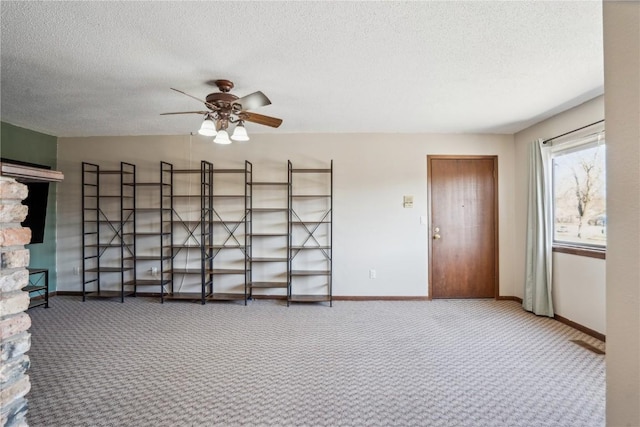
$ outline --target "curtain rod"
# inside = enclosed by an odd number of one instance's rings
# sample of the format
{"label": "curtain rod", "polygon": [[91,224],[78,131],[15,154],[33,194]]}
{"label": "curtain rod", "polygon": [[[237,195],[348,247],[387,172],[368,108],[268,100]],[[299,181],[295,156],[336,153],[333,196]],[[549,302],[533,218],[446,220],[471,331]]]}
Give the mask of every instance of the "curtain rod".
{"label": "curtain rod", "polygon": [[606,120],[603,119],[598,121],[597,121],[579,128],[570,131],[554,137],[547,139],[543,141],[543,144],[545,144],[559,138],[573,133],[579,131],[597,124],[602,123]]}

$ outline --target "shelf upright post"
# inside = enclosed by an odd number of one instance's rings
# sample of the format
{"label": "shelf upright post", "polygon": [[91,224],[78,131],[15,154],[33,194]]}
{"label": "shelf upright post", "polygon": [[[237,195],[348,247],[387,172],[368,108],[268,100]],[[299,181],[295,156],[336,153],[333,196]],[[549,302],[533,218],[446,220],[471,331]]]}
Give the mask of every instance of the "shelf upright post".
{"label": "shelf upright post", "polygon": [[[120,167],[120,227],[119,231],[120,239],[120,258],[121,268],[120,275],[121,279],[120,284],[121,287],[120,292],[121,302],[124,302],[125,291],[125,287],[127,283],[125,279],[127,271],[132,270],[133,280],[135,280],[136,274],[136,223],[135,218],[136,196],[136,165],[125,162],[121,162]],[[137,289],[134,282],[134,289],[133,294],[135,297]],[[131,268],[127,265],[128,259],[132,264]]]}
{"label": "shelf upright post", "polygon": [[[252,163],[248,161],[245,161],[246,175],[245,184],[246,182],[246,194],[248,194],[248,205],[247,220],[245,224],[245,270],[247,273],[245,277],[245,290],[248,286],[248,298],[250,301],[253,297],[251,284],[253,280],[253,270],[251,260],[252,260],[253,246],[252,242],[253,226],[253,188],[252,184],[253,180],[252,169]],[[245,200],[245,207],[246,205],[246,198]],[[245,299],[245,305],[246,303],[246,297]]]}
{"label": "shelf upright post", "polygon": [[333,205],[334,189],[333,182],[334,184],[333,175],[333,159],[331,159],[330,166],[330,226],[329,224],[330,229],[329,244],[330,247],[329,252],[330,257],[329,260],[330,272],[328,277],[329,293],[330,303],[330,307],[332,307],[333,297],[332,287],[333,285],[333,234],[333,218],[334,214]]}
{"label": "shelf upright post", "polygon": [[200,226],[201,230],[201,284],[202,288],[201,293],[201,303],[205,305],[207,295],[213,293],[213,263],[212,250],[211,246],[213,242],[213,214],[212,210],[213,206],[213,164],[206,161],[201,161],[201,222]]}
{"label": "shelf upright post", "polygon": [[251,184],[252,180],[252,164],[248,161],[245,160],[245,169],[244,173],[245,181],[244,213],[245,217],[244,229],[244,268],[245,272],[244,283],[244,304],[247,305],[247,293],[249,288],[249,284],[251,280],[250,259],[251,248],[250,241],[252,214],[251,208],[252,198],[252,188]]}
{"label": "shelf upright post", "polygon": [[[173,228],[172,222],[173,220],[173,164],[162,161],[160,163],[160,252],[160,285],[161,303],[164,303],[165,285],[170,283],[172,266],[173,261],[171,250]],[[165,205],[168,197],[169,206]],[[169,263],[169,270],[167,270],[167,263]],[[166,232],[167,225],[170,229]]]}
{"label": "shelf upright post", "polygon": [[101,238],[101,229],[100,220],[101,208],[100,203],[101,197],[100,192],[101,184],[100,173],[100,169],[98,165],[96,168],[96,217],[97,232],[96,251],[96,271],[97,291],[99,295],[101,292],[101,269],[102,265],[101,260],[101,255],[102,255],[100,246]]}
{"label": "shelf upright post", "polygon": [[170,290],[170,294],[173,295],[175,291],[174,286],[174,270],[175,266],[174,262],[176,254],[173,247],[174,243],[174,231],[175,219],[174,194],[174,170],[172,165],[170,170],[171,176],[170,204],[170,208],[169,214],[170,220],[170,238],[169,242],[170,270],[168,276],[169,276],[170,284],[169,288]]}
{"label": "shelf upright post", "polygon": [[[99,241],[99,219],[98,194],[99,166],[88,162],[82,162],[81,212],[82,222],[82,295],[83,301],[86,301],[86,285],[96,281],[97,279],[88,280],[88,270],[90,261],[94,266],[98,261],[98,253],[99,249],[97,245]],[[88,198],[92,201],[88,204]]]}
{"label": "shelf upright post", "polygon": [[292,162],[288,159],[288,177],[287,212],[288,231],[287,254],[287,306],[291,305],[290,304],[292,292],[292,278],[291,276],[293,255],[292,251],[293,235],[293,224],[292,220],[293,210],[292,198],[293,180],[293,167]]}

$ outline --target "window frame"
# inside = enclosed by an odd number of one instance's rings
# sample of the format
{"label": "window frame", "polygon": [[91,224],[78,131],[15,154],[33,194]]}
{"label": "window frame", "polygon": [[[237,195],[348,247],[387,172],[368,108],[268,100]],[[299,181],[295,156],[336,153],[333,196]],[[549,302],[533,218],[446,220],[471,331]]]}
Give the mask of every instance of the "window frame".
{"label": "window frame", "polygon": [[[557,143],[551,146],[550,167],[552,172],[551,175],[552,210],[551,214],[552,224],[552,252],[564,253],[574,255],[602,259],[606,259],[607,245],[606,239],[603,245],[556,240],[555,179],[554,161],[556,157],[602,145],[606,147],[606,141],[604,129],[599,131],[579,138],[573,138],[564,142]],[[606,177],[606,148],[605,149],[604,173]],[[606,187],[605,189],[605,213],[606,211]]]}

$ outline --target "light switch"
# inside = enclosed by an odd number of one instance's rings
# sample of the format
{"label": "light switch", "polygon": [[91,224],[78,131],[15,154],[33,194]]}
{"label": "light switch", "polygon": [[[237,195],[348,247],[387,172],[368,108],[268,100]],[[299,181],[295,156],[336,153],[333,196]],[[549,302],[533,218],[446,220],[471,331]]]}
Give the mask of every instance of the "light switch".
{"label": "light switch", "polygon": [[403,207],[406,208],[413,208],[413,204],[414,198],[412,195],[405,195],[403,198]]}

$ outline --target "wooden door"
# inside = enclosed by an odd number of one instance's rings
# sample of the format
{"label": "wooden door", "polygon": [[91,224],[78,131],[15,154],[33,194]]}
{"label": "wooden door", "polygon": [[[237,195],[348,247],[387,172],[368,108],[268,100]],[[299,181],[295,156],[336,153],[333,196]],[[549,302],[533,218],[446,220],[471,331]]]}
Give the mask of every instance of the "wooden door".
{"label": "wooden door", "polygon": [[495,156],[462,157],[442,156],[427,156],[431,215],[429,239],[430,255],[429,294],[433,298],[479,298],[496,297],[498,288],[497,209],[497,160]]}

